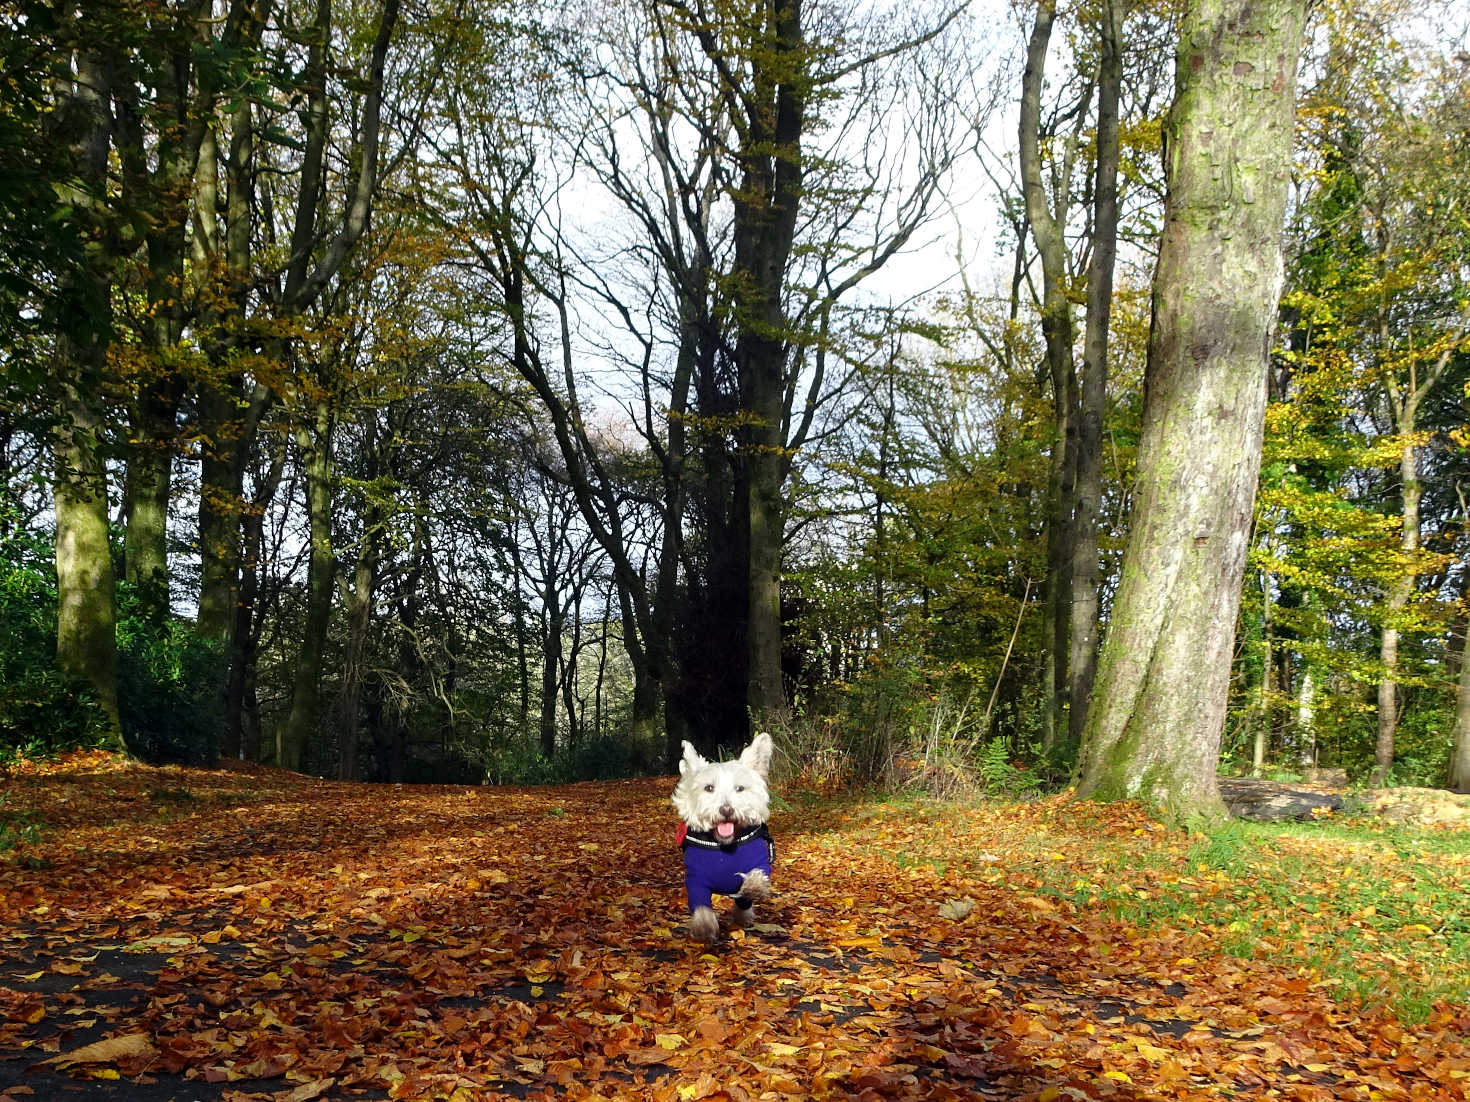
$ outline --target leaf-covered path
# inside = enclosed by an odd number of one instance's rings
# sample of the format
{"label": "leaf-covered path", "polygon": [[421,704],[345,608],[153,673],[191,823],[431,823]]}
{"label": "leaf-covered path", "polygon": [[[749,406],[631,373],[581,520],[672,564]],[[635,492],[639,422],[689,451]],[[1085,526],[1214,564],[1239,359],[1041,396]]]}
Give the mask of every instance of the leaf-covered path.
{"label": "leaf-covered path", "polygon": [[[1147,934],[1008,883],[1003,856],[983,852],[1006,808],[933,817],[892,807],[861,827],[809,806],[777,815],[776,897],[762,914],[763,930],[705,951],[680,935],[682,884],[666,781],[615,782],[546,789],[348,786],[270,772],[124,770],[98,755],[46,775],[13,778],[8,814],[34,809],[50,827],[0,866],[0,1100],[41,1099],[472,1099],[508,1097],[698,1099],[1284,1098],[1458,1099],[1470,1080],[1470,1014],[1444,1004],[1416,1028],[1333,1002],[1309,972],[1220,956],[1200,933]],[[1139,831],[1141,820],[1122,811],[1099,830]],[[909,859],[937,846],[952,862]]]}

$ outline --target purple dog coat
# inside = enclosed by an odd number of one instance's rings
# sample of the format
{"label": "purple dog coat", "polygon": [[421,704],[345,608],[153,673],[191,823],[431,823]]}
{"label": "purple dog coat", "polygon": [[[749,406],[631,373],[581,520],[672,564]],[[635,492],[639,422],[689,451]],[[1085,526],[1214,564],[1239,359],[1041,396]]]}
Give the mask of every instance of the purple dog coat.
{"label": "purple dog coat", "polygon": [[690,912],[712,905],[712,895],[716,893],[736,897],[736,905],[743,909],[751,906],[751,900],[737,896],[745,874],[758,869],[771,877],[774,846],[766,824],[751,828],[740,834],[729,843],[721,845],[710,831],[690,831],[682,823],[678,834],[684,857],[686,893]]}

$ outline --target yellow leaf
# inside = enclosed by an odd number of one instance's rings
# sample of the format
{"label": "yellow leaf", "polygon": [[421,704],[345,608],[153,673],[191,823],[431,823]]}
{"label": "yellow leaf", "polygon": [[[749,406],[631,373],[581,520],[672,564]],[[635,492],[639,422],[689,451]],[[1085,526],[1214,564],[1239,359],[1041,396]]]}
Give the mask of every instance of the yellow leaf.
{"label": "yellow leaf", "polygon": [[279,1102],[313,1102],[320,1097],[336,1083],[336,1078],[324,1078],[309,1081],[301,1084],[288,1094],[276,1096]]}
{"label": "yellow leaf", "polygon": [[656,1033],[655,1040],[659,1047],[669,1051],[675,1050],[681,1047],[687,1043],[685,1038],[681,1035],[668,1033]]}
{"label": "yellow leaf", "polygon": [[1056,1087],[1047,1087],[1039,1094],[1039,1102],[1053,1102],[1060,1097],[1060,1089]]}
{"label": "yellow leaf", "polygon": [[882,946],[882,938],[878,936],[868,936],[840,939],[834,944],[846,948],[876,948]]}
{"label": "yellow leaf", "polygon": [[972,912],[975,906],[975,901],[969,897],[950,899],[938,908],[938,913],[940,917],[958,922],[962,920]]}
{"label": "yellow leaf", "polygon": [[1104,1077],[1118,1082],[1131,1084],[1132,1080],[1126,1073],[1119,1071],[1105,1071]]}
{"label": "yellow leaf", "polygon": [[57,1056],[42,1062],[54,1064],[59,1068],[65,1068],[76,1064],[109,1062],[127,1056],[150,1056],[156,1051],[148,1035],[141,1033],[133,1033],[96,1042]]}
{"label": "yellow leaf", "polygon": [[798,1054],[801,1050],[800,1046],[790,1044],[782,1042],[768,1042],[767,1047],[771,1054],[779,1056],[789,1056]]}

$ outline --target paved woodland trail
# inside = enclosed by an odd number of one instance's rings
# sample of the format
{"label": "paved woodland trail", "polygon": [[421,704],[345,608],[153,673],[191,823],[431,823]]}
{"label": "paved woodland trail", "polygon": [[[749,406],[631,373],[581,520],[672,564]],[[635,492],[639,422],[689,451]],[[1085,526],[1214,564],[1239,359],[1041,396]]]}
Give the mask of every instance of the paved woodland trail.
{"label": "paved woodland trail", "polygon": [[[857,816],[800,807],[775,816],[777,897],[761,912],[762,930],[706,950],[682,937],[682,881],[667,779],[536,789],[343,785],[252,767],[212,771],[129,768],[94,754],[42,775],[12,777],[8,813],[33,809],[52,828],[0,861],[0,1099],[230,1100],[579,1098],[716,1099],[1460,1099],[1470,1078],[1470,1013],[1442,1005],[1418,1028],[1334,1002],[1302,968],[1223,957],[1205,936],[1187,931],[1148,935],[1011,882],[996,840],[1027,829],[1023,807],[945,813],[887,805]],[[1120,811],[1097,828],[1127,835],[1152,829],[1134,812]],[[949,861],[905,857],[938,849]]]}

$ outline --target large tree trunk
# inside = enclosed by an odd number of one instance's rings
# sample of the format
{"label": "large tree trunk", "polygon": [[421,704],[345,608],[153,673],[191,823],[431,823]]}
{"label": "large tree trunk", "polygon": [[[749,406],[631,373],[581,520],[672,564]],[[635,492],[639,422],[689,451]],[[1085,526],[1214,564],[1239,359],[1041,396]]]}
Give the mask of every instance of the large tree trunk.
{"label": "large tree trunk", "polygon": [[78,56],[76,77],[57,80],[58,115],[68,116],[79,127],[71,148],[81,183],[60,197],[87,223],[90,234],[80,267],[60,290],[70,315],[56,342],[59,405],[54,433],[55,481],[54,496],[58,606],[56,667],[89,685],[111,728],[120,736],[115,625],[115,581],[109,545],[107,486],[102,440],[104,424],[100,405],[110,318],[110,258],[102,229],[109,143],[107,67],[94,57]]}
{"label": "large tree trunk", "polygon": [[102,422],[94,406],[83,394],[97,392],[84,381],[95,374],[85,366],[91,355],[88,349],[64,338],[58,342],[58,356],[65,370],[78,376],[66,381],[60,422],[55,435],[56,477],[54,492],[58,605],[56,667],[88,685],[114,732],[120,734],[118,711],[117,654],[115,632],[115,583],[109,544],[106,476],[98,442]]}
{"label": "large tree trunk", "polygon": [[1132,528],[1085,734],[1079,795],[1107,799],[1139,798],[1177,814],[1223,818],[1216,771],[1262,440],[1268,342],[1281,281],[1281,236],[1292,140],[1297,63],[1306,0],[1194,0],[1183,20],[1176,72],[1176,97],[1164,127],[1168,198],[1156,277]]}

